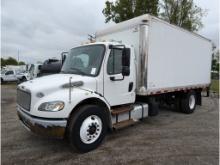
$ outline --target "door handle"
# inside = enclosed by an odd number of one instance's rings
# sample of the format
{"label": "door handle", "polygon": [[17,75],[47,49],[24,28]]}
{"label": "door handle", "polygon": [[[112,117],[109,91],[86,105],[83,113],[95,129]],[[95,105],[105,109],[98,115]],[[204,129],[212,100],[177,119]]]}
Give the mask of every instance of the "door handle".
{"label": "door handle", "polygon": [[112,81],[120,81],[124,80],[124,75],[123,78],[117,79],[116,80],[115,76],[111,76],[110,79]]}
{"label": "door handle", "polygon": [[124,76],[120,74],[116,75],[114,75],[110,76],[110,80],[113,81],[120,81],[124,80]]}
{"label": "door handle", "polygon": [[131,92],[133,88],[133,82],[131,82],[129,83],[129,87],[128,91]]}

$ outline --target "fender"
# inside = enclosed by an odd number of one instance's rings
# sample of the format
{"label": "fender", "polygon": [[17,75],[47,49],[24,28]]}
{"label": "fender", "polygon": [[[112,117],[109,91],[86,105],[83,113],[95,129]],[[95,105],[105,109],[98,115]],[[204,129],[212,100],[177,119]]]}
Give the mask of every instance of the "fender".
{"label": "fender", "polygon": [[[68,121],[73,114],[74,116],[74,114],[80,106],[88,104],[94,104],[102,106],[108,115],[107,118],[108,116],[108,124],[109,128],[112,128],[111,115],[110,109],[111,109],[109,104],[104,97],[100,94],[94,91],[89,91],[90,92],[91,92],[93,96],[92,97],[88,97],[82,100],[77,103],[76,103],[68,117]],[[85,89],[80,88],[81,90],[85,90]],[[87,90],[85,91],[87,91],[89,90]],[[68,122],[69,124],[69,121]]]}

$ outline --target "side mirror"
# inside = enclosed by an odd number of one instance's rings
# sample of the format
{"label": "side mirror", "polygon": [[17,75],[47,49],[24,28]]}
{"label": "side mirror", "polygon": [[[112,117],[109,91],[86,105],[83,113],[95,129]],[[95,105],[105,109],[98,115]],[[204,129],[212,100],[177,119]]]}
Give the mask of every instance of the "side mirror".
{"label": "side mirror", "polygon": [[61,57],[62,65],[63,65],[68,54],[68,52],[63,52],[61,53]]}
{"label": "side mirror", "polygon": [[66,59],[66,55],[64,55],[62,59],[62,65],[63,65]]}
{"label": "side mirror", "polygon": [[124,48],[122,54],[122,75],[125,76],[129,76],[130,74],[130,49],[128,48]]}

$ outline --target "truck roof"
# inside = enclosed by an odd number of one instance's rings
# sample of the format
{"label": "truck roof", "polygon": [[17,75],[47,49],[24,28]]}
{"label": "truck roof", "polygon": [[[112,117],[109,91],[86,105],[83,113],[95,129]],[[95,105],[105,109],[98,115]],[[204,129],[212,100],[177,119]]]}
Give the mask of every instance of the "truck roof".
{"label": "truck roof", "polygon": [[145,24],[149,24],[147,23],[151,21],[150,20],[154,19],[161,22],[178,29],[192,34],[198,37],[202,38],[211,42],[211,40],[206,38],[202,36],[197,33],[193,32],[190,31],[180,27],[173,24],[168,23],[168,22],[156,17],[149,14],[146,14],[139,16],[126,21],[121,22],[116,24],[111,27],[98,31],[95,34],[96,37],[99,37],[104,35],[113,33],[119,31],[129,28],[132,28],[138,25]]}
{"label": "truck roof", "polygon": [[[108,41],[104,40],[102,41],[88,42],[86,42],[86,43],[79,46],[73,48],[75,48],[90,45],[95,45],[99,44],[108,46],[109,45],[121,45],[122,43],[115,41]],[[122,44],[126,46],[132,46],[127,44],[126,44]]]}

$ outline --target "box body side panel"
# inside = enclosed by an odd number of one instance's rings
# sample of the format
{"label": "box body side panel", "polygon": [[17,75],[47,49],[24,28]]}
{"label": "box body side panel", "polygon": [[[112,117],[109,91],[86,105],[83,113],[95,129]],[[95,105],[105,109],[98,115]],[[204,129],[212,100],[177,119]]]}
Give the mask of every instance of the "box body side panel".
{"label": "box body side panel", "polygon": [[147,24],[140,24],[133,26],[129,26],[120,30],[112,32],[100,33],[102,35],[97,35],[97,41],[110,41],[117,42],[120,44],[127,44],[133,46],[136,60],[136,78],[137,76],[136,85],[136,91],[137,95],[152,95],[150,94],[163,91],[168,92],[190,88],[200,88],[206,87],[210,84],[211,78],[211,69],[212,45],[210,41],[198,35],[196,35],[178,27],[171,25],[168,23],[152,17]]}
{"label": "box body side panel", "polygon": [[175,26],[170,26],[162,22],[152,19],[149,30],[149,37],[148,50],[148,60],[147,83],[146,83],[148,94],[152,91],[188,86],[197,85],[208,84],[210,83],[211,63],[212,46],[210,41],[206,40],[174,27]]}

